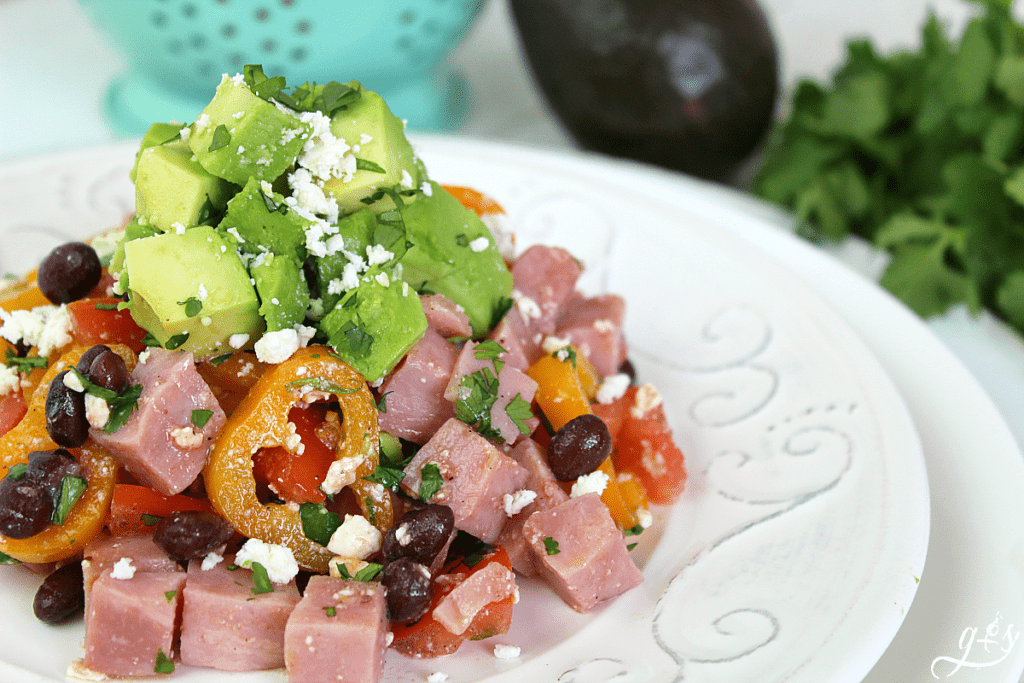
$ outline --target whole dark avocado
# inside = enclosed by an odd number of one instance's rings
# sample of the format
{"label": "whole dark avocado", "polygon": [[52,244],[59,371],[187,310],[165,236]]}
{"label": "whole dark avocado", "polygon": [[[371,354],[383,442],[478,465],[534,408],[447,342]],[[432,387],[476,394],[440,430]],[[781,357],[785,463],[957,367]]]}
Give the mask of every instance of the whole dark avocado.
{"label": "whole dark avocado", "polygon": [[768,22],[755,0],[509,0],[520,40],[536,81],[557,117],[580,145],[586,149],[656,164],[712,180],[727,181],[760,143],[772,122],[778,90],[778,57]]}

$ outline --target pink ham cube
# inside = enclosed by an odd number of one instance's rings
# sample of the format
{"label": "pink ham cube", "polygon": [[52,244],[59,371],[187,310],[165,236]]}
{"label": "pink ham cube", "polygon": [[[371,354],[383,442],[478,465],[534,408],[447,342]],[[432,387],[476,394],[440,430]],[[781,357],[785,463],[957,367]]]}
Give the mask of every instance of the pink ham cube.
{"label": "pink ham cube", "polygon": [[437,466],[442,482],[440,489],[425,502],[440,503],[452,508],[455,518],[455,527],[491,544],[497,538],[507,518],[503,504],[503,496],[521,490],[527,479],[528,472],[484,438],[456,418],[452,418],[442,426],[407,465],[402,486],[412,497],[418,497],[424,469],[430,465]]}
{"label": "pink ham cube", "polygon": [[627,356],[627,347],[622,329],[625,312],[625,301],[620,297],[611,293],[588,298],[576,295],[566,302],[558,318],[556,336],[566,339],[593,364],[598,373],[604,376],[615,375]]}
{"label": "pink ham cube", "polygon": [[608,510],[597,493],[587,493],[543,511],[535,512],[524,525],[524,535],[533,552],[539,574],[563,600],[577,611],[586,612],[602,601],[615,597],[640,584],[644,578],[630,556],[621,532],[614,523]]}
{"label": "pink ham cube", "polygon": [[196,370],[192,353],[152,348],[145,362],[140,362],[131,375],[131,383],[144,386],[137,406],[125,424],[112,434],[96,428],[89,430],[92,438],[107,449],[142,483],[166,495],[178,494],[193,483],[204,466],[215,439],[226,419],[212,391]]}
{"label": "pink ham cube", "polygon": [[241,568],[229,569],[229,560],[223,560],[211,569],[202,570],[202,561],[190,561],[184,593],[180,653],[182,664],[232,671],[245,671],[277,668],[284,665],[284,629],[286,620],[301,598],[294,581],[284,585],[273,584],[273,592],[253,594],[252,570]]}
{"label": "pink ham cube", "polygon": [[381,680],[388,630],[384,590],[380,584],[317,575],[310,578],[301,601],[292,612],[285,628],[285,660],[289,683],[377,683]]}
{"label": "pink ham cube", "polygon": [[464,633],[478,613],[490,604],[504,600],[516,592],[516,583],[514,573],[499,562],[491,562],[481,569],[470,574],[450,592],[441,598],[430,616],[450,632],[456,635]]}
{"label": "pink ham cube", "polygon": [[93,582],[105,571],[109,570],[123,558],[127,558],[136,572],[182,572],[181,568],[176,561],[169,558],[163,550],[154,542],[151,534],[137,534],[120,537],[103,537],[88,546],[84,551],[83,564],[83,573],[86,597],[90,593]]}
{"label": "pink ham cube", "polygon": [[458,355],[458,349],[429,326],[422,338],[415,344],[401,363],[385,380],[380,389],[385,408],[379,417],[380,428],[394,435],[422,445],[448,419],[455,416],[454,404],[443,397]]}
{"label": "pink ham cube", "polygon": [[579,262],[565,249],[541,245],[536,245],[529,248],[518,257],[511,269],[515,291],[513,297],[516,301],[516,306],[531,332],[546,334],[554,333],[556,320],[561,306],[573,293],[576,283],[582,272]]}
{"label": "pink ham cube", "polygon": [[129,578],[115,578],[118,574],[109,570],[104,572],[93,582],[85,622],[86,628],[84,666],[91,670],[111,676],[152,676],[156,671],[157,664],[164,659],[173,660],[176,628],[180,618],[181,594],[185,581],[185,572],[138,572]]}

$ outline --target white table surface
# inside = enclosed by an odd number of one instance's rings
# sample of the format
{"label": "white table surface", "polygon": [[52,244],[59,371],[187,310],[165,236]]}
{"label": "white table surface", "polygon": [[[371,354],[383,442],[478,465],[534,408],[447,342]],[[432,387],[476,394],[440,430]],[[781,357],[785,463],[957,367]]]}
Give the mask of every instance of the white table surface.
{"label": "white table surface", "polygon": [[[0,100],[0,163],[73,148],[100,145],[117,140],[101,117],[102,98],[107,82],[124,67],[121,58],[90,25],[81,8],[72,0],[0,0],[0,81],[5,91]],[[951,30],[957,31],[968,14],[968,3],[956,0],[762,0],[780,47],[783,84],[787,89],[801,76],[825,77],[842,59],[846,37],[869,35],[882,50],[917,45],[920,24],[930,7],[950,22]],[[480,138],[510,140],[529,146],[568,149],[573,144],[546,109],[532,82],[517,42],[507,7],[501,0],[489,0],[478,22],[452,58],[468,79],[474,103],[462,134]],[[959,309],[929,324],[980,381],[1004,415],[1019,444],[1024,442],[1024,342],[989,317],[974,320]],[[866,273],[878,273],[878,257],[854,244],[837,251],[838,257]]]}

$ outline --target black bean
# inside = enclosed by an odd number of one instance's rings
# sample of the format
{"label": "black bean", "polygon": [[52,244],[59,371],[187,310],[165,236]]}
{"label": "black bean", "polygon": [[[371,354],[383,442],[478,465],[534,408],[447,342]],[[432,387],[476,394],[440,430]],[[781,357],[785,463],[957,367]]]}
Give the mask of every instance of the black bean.
{"label": "black bean", "polygon": [[425,615],[431,605],[432,585],[430,572],[427,567],[408,558],[404,557],[384,565],[381,582],[385,586],[388,617],[390,621],[402,623],[415,620]]}
{"label": "black bean", "polygon": [[214,551],[225,545],[234,536],[234,531],[230,523],[214,514],[202,511],[178,511],[165,516],[154,528],[153,541],[164,550],[171,559],[178,561],[198,560],[204,558],[209,552]]}
{"label": "black bean", "polygon": [[51,522],[54,508],[53,498],[49,491],[37,484],[27,481],[27,476],[16,480],[6,476],[0,483],[0,535],[14,539],[25,539],[44,531]]}
{"label": "black bean", "polygon": [[547,450],[547,458],[550,469],[559,481],[572,481],[597,469],[610,454],[612,449],[612,441],[609,430],[602,419],[592,414],[584,414],[573,419],[556,432],[552,438]]}
{"label": "black bean", "polygon": [[618,373],[625,374],[629,377],[631,386],[632,385],[636,384],[637,374],[634,366],[628,358],[618,367]]}
{"label": "black bean", "polygon": [[40,620],[49,624],[61,623],[84,609],[84,587],[82,563],[75,561],[58,568],[46,577],[35,594],[33,605],[34,614]]}
{"label": "black bean", "polygon": [[27,357],[32,345],[27,344],[21,339],[13,343],[15,353],[17,357],[22,358]]}
{"label": "black bean", "polygon": [[69,451],[62,449],[57,449],[49,451],[37,451],[29,454],[28,465],[25,478],[32,483],[40,486],[50,492],[56,505],[60,492],[61,483],[64,478],[70,476],[81,476],[81,468],[76,458]]}
{"label": "black bean", "polygon": [[96,385],[119,394],[128,386],[129,376],[126,364],[122,357],[109,349],[98,354],[92,362],[87,374],[89,380]]}
{"label": "black bean", "polygon": [[449,539],[454,529],[454,513],[450,507],[437,504],[429,504],[423,507],[411,510],[403,515],[399,521],[385,534],[382,545],[385,561],[390,562],[405,556],[427,566],[432,563]]}
{"label": "black bean", "polygon": [[53,441],[62,446],[72,448],[78,447],[85,443],[88,437],[89,426],[86,416],[84,394],[68,388],[64,383],[64,378],[70,371],[64,369],[51,382],[48,388],[45,405],[46,423],[47,431]]}
{"label": "black bean", "polygon": [[81,355],[75,368],[82,374],[87,376],[92,364],[96,357],[105,351],[110,351],[108,346],[102,344],[98,344],[91,347]]}
{"label": "black bean", "polygon": [[85,297],[99,282],[102,275],[102,266],[94,248],[82,242],[70,242],[55,248],[41,263],[38,269],[38,284],[44,296],[54,304],[69,303]]}

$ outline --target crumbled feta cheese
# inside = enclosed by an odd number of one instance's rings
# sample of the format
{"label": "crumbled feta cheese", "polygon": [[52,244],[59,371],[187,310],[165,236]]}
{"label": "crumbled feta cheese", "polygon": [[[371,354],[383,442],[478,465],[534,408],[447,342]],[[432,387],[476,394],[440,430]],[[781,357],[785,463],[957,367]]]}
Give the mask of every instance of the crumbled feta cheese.
{"label": "crumbled feta cheese", "polygon": [[432,197],[433,187],[429,181],[425,181],[420,185],[420,190],[426,197]]}
{"label": "crumbled feta cheese", "polygon": [[616,327],[614,322],[608,319],[597,319],[592,323],[592,327],[597,331],[602,333],[606,333],[614,331]]}
{"label": "crumbled feta cheese", "polygon": [[334,532],[327,546],[330,551],[343,557],[359,559],[365,559],[380,549],[382,538],[381,532],[377,529],[363,516],[346,514],[343,523]]}
{"label": "crumbled feta cheese", "polygon": [[21,341],[27,345],[37,347],[39,356],[48,356],[54,350],[72,342],[71,329],[71,319],[66,305],[57,306],[51,305],[40,306],[29,310],[19,310],[8,312],[0,308],[0,319],[4,323],[0,328],[0,336],[13,344]]}
{"label": "crumbled feta cheese", "polygon": [[168,434],[178,447],[187,450],[195,448],[202,445],[205,437],[201,431],[197,431],[191,426],[175,427]]}
{"label": "crumbled feta cheese", "polygon": [[390,280],[387,274],[383,272],[379,272],[374,278],[378,284],[386,288],[390,286]]}
{"label": "crumbled feta cheese", "polygon": [[186,232],[186,226],[179,222],[173,222],[170,227],[174,230],[175,234],[182,235]]}
{"label": "crumbled feta cheese", "polygon": [[596,396],[598,403],[603,404],[609,404],[622,397],[630,385],[631,381],[629,375],[622,373],[618,373],[604,378],[599,387]]}
{"label": "crumbled feta cheese", "polygon": [[211,120],[208,114],[202,113],[196,120],[194,124],[196,132],[200,132],[206,128],[211,124]]}
{"label": "crumbled feta cheese", "polygon": [[207,327],[211,326],[213,322],[212,318],[208,316],[204,316],[200,318],[200,322],[202,326]]}
{"label": "crumbled feta cheese", "polygon": [[198,286],[196,298],[200,301],[206,301],[208,297],[208,291],[204,284],[200,283]]}
{"label": "crumbled feta cheese", "polygon": [[102,398],[87,393],[84,398],[84,402],[87,421],[91,427],[98,429],[102,429],[106,426],[110,416],[109,404]]}
{"label": "crumbled feta cheese", "polygon": [[359,456],[352,456],[338,459],[331,463],[324,480],[320,487],[323,492],[328,495],[334,495],[340,492],[344,487],[349,485],[356,481],[356,471],[364,459]]}
{"label": "crumbled feta cheese", "polygon": [[331,129],[331,119],[320,111],[302,112],[297,116],[300,120],[311,125],[313,130],[312,134],[303,146],[303,150],[298,159],[299,170],[306,169],[314,176],[322,179],[339,178],[344,182],[350,182],[356,170],[356,159],[351,153],[351,147],[344,138],[335,137]]}
{"label": "crumbled feta cheese", "polygon": [[513,290],[513,298],[520,313],[526,321],[533,319],[537,319],[541,317],[542,311],[539,305],[531,298],[524,295],[517,290]]}
{"label": "crumbled feta cheese", "polygon": [[579,497],[591,492],[600,494],[604,491],[609,481],[609,476],[601,470],[595,470],[595,471],[585,475],[580,476],[573,485],[570,494],[571,498]]}
{"label": "crumbled feta cheese", "polygon": [[395,255],[379,244],[375,244],[366,247],[367,261],[368,266],[380,265],[386,263],[395,257]]}
{"label": "crumbled feta cheese", "polygon": [[237,350],[242,348],[249,340],[249,335],[245,333],[240,333],[238,334],[234,334],[229,337],[228,342],[230,347]]}
{"label": "crumbled feta cheese", "polygon": [[370,143],[373,139],[373,137],[366,133],[360,133],[360,144],[364,145]]}
{"label": "crumbled feta cheese", "polygon": [[262,362],[274,364],[281,363],[289,359],[300,347],[299,335],[295,329],[285,329],[264,334],[256,343],[254,347],[257,357]]}
{"label": "crumbled feta cheese", "polygon": [[504,494],[503,499],[503,505],[506,515],[510,517],[515,515],[535,500],[537,496],[537,492],[527,489],[520,489],[511,494]]}
{"label": "crumbled feta cheese", "polygon": [[253,562],[257,562],[265,568],[269,578],[273,583],[286,584],[297,575],[299,568],[291,550],[284,546],[266,543],[258,539],[249,538],[235,556],[235,563],[239,566],[249,568]]}
{"label": "crumbled feta cheese", "polygon": [[440,672],[436,672],[428,675],[426,678],[427,683],[445,683],[448,679],[448,675],[444,673]]}
{"label": "crumbled feta cheese", "polygon": [[414,189],[414,182],[412,177],[407,170],[403,169],[401,178],[400,183],[403,187],[410,189]]}
{"label": "crumbled feta cheese", "polygon": [[482,236],[470,242],[469,246],[471,251],[479,253],[487,249],[490,245],[490,240],[486,237]]}
{"label": "crumbled feta cheese", "polygon": [[3,396],[16,390],[20,387],[21,381],[20,375],[15,368],[4,365],[0,367],[0,396]]}
{"label": "crumbled feta cheese", "polygon": [[186,142],[188,141],[191,134],[191,128],[186,126],[179,131],[179,134],[181,141]]}
{"label": "crumbled feta cheese", "polygon": [[656,388],[650,384],[644,384],[638,388],[634,404],[630,409],[633,417],[638,419],[643,418],[649,411],[658,407],[662,402],[662,397]]}
{"label": "crumbled feta cheese", "polygon": [[132,563],[132,559],[128,557],[123,557],[116,561],[111,570],[110,576],[115,579],[126,580],[133,578],[137,569]]}
{"label": "crumbled feta cheese", "polygon": [[223,556],[213,551],[211,551],[206,555],[202,561],[201,566],[201,571],[209,571],[213,569],[224,559]]}
{"label": "crumbled feta cheese", "polygon": [[314,174],[307,168],[300,167],[288,176],[288,183],[293,192],[292,197],[298,206],[311,214],[323,217],[327,222],[332,224],[338,222],[339,210],[337,202],[333,196],[326,195],[321,185],[314,180]]}
{"label": "crumbled feta cheese", "polygon": [[570,345],[571,340],[567,338],[563,338],[552,335],[547,335],[543,340],[541,345],[544,352],[548,354],[552,354]]}
{"label": "crumbled feta cheese", "polygon": [[396,528],[395,537],[396,540],[400,546],[407,546],[412,540],[412,535],[409,531],[409,523],[402,523]]}
{"label": "crumbled feta cheese", "polygon": [[85,391],[84,386],[78,373],[74,371],[70,371],[64,374],[62,382],[64,386],[74,392],[81,393]]}
{"label": "crumbled feta cheese", "polygon": [[502,644],[496,644],[493,651],[496,658],[504,660],[510,660],[518,658],[521,653],[521,649],[517,646]]}
{"label": "crumbled feta cheese", "polygon": [[640,526],[645,529],[650,527],[653,523],[653,515],[646,509],[640,508],[635,512]]}

